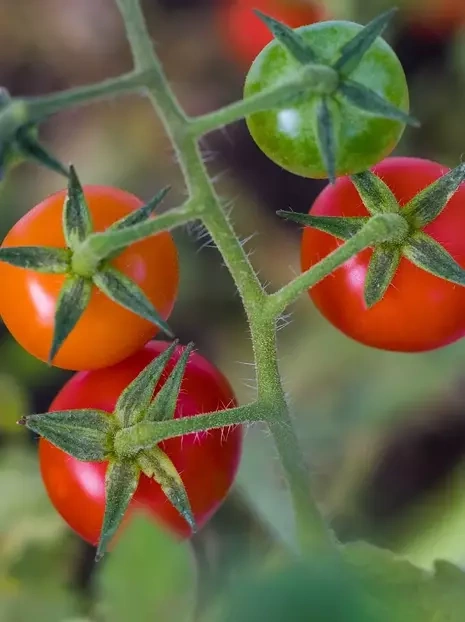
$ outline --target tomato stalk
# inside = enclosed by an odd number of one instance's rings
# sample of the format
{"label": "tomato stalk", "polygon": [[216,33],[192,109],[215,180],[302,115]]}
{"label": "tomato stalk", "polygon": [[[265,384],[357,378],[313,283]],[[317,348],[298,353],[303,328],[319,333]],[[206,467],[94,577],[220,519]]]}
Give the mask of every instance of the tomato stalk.
{"label": "tomato stalk", "polygon": [[361,229],[341,246],[310,269],[302,274],[270,296],[267,302],[269,316],[275,316],[280,314],[304,292],[315,285],[349,259],[365,248],[377,243],[389,242],[405,235],[408,230],[407,222],[398,214],[378,214],[363,225]]}

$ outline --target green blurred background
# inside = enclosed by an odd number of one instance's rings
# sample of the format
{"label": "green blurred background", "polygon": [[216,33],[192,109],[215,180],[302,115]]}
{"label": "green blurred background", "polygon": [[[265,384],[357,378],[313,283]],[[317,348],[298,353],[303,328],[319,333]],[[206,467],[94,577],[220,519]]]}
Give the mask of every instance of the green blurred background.
{"label": "green blurred background", "polygon": [[[352,342],[326,323],[305,298],[295,306],[280,334],[280,354],[285,385],[294,406],[296,426],[310,466],[309,479],[328,519],[344,542],[362,538],[405,554],[413,561],[428,568],[437,556],[465,565],[465,342],[424,355],[399,355],[372,350]],[[170,620],[170,601],[191,595],[164,538],[142,520],[133,525],[115,553],[94,568],[92,548],[82,543],[55,513],[42,488],[36,460],[36,441],[14,423],[22,414],[44,411],[69,374],[32,360],[0,326],[0,622],[81,622],[92,620]],[[0,0],[0,82],[15,95],[37,95],[115,76],[131,66],[120,18],[112,0]],[[430,0],[420,3],[404,1],[387,37],[399,54],[408,75],[414,114],[423,121],[421,130],[407,130],[397,153],[427,157],[453,167],[465,151],[465,15],[434,13],[436,7],[457,7],[464,2]],[[84,183],[117,185],[147,199],[167,183],[174,187],[164,206],[177,206],[186,194],[170,146],[147,101],[130,97],[60,114],[42,127],[41,138],[61,160],[74,163]],[[203,151],[240,236],[245,239],[259,274],[271,291],[288,281],[299,270],[299,229],[274,217],[278,208],[306,212],[324,183],[298,178],[276,168],[253,144],[241,122],[203,139]],[[143,3],[158,51],[178,97],[189,114],[200,114],[240,98],[244,74],[225,35],[224,10],[228,0],[151,0]],[[255,396],[250,343],[240,303],[221,260],[203,232],[193,228],[175,234],[181,261],[181,292],[170,324],[184,343],[190,340],[228,376],[243,404]],[[269,437],[259,428],[247,430],[244,456],[236,489],[210,525],[196,537],[193,548],[201,598],[208,599],[218,568],[234,573],[232,558],[268,550],[270,537],[292,539],[292,521],[282,475]],[[2,236],[32,206],[65,184],[61,177],[27,163],[15,169],[0,185],[0,228]],[[393,5],[389,0],[326,0],[327,11],[335,17],[364,22]]]}

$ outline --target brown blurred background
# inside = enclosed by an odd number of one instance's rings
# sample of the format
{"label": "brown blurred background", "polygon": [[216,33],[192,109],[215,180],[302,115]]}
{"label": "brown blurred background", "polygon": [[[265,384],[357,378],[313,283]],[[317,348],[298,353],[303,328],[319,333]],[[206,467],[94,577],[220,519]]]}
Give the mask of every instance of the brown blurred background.
{"label": "brown blurred background", "polygon": [[[428,566],[436,556],[465,564],[465,343],[422,355],[400,355],[375,351],[352,342],[327,324],[304,298],[294,309],[280,335],[281,370],[295,409],[296,426],[311,468],[309,478],[329,519],[344,541],[362,537],[408,554],[413,561]],[[93,568],[93,551],[69,531],[48,502],[37,471],[36,442],[14,424],[23,413],[46,411],[53,396],[69,375],[33,360],[0,328],[0,622],[126,619],[106,609],[108,601],[132,562],[131,551]],[[37,95],[99,80],[130,69],[130,58],[120,18],[112,0],[0,0],[0,83],[14,95]],[[413,112],[422,122],[421,130],[407,130],[396,153],[431,158],[451,167],[460,161],[465,150],[465,9],[462,0],[429,0],[420,4],[404,0],[387,37],[402,59],[409,80]],[[84,183],[117,185],[147,199],[167,183],[173,186],[165,207],[177,205],[186,195],[170,146],[148,102],[132,96],[59,114],[42,127],[41,138],[62,161],[74,163]],[[289,280],[299,269],[299,229],[276,218],[278,208],[306,212],[324,183],[293,176],[275,167],[255,146],[241,122],[203,139],[203,151],[241,237],[254,236],[245,244],[263,281],[273,290]],[[181,103],[189,114],[205,113],[240,97],[245,71],[228,38],[225,17],[229,0],[148,0],[143,3],[158,52]],[[254,396],[250,344],[238,296],[217,253],[202,231],[192,229],[176,233],[182,268],[181,293],[170,323],[182,341],[194,340],[199,350],[227,373],[242,403]],[[227,558],[229,536],[239,537],[243,551],[265,539],[267,530],[286,539],[292,535],[292,520],[285,501],[286,493],[270,439],[259,428],[247,431],[245,452],[236,492],[194,545],[203,575]],[[64,185],[62,177],[26,163],[9,174],[0,187],[0,229],[3,236],[18,218],[40,200]],[[393,5],[389,0],[326,0],[327,14],[364,22]],[[148,555],[143,562],[156,583],[157,571]],[[127,598],[138,608],[133,588],[127,583]]]}

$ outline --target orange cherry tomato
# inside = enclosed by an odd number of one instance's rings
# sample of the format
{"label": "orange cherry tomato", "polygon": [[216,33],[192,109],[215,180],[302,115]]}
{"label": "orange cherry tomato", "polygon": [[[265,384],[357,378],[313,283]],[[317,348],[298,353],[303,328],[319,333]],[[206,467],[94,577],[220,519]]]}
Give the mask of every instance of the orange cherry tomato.
{"label": "orange cherry tomato", "polygon": [[[53,362],[56,366],[72,370],[95,369],[112,365],[126,358],[138,350],[159,331],[156,326],[112,301],[95,287],[88,306],[79,321],[58,352]],[[47,361],[52,341],[56,304],[65,276],[39,273],[0,262],[0,314],[9,331],[28,352],[43,361]],[[172,310],[177,292],[179,277],[177,251],[169,232],[164,232],[133,244],[111,260],[112,265],[134,281],[144,292],[163,318],[167,318]],[[32,209],[11,229],[1,247],[26,246],[38,246],[65,247],[62,220],[62,209],[66,194],[64,190],[47,198]],[[103,231],[115,222],[144,205],[138,198],[120,189],[102,186],[85,186],[84,192],[91,214],[94,231]]]}

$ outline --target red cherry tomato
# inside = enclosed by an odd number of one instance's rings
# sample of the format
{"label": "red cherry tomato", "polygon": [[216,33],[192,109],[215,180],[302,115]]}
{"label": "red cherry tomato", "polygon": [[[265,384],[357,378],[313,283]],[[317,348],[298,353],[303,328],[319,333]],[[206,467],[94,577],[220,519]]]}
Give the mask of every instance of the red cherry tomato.
{"label": "red cherry tomato", "polygon": [[450,36],[459,29],[465,27],[465,4],[464,0],[423,0],[420,2],[417,0],[409,5],[406,14],[406,20],[414,31],[425,36],[437,37],[441,38]]}
{"label": "red cherry tomato", "polygon": [[293,28],[314,23],[328,18],[324,6],[318,2],[305,2],[298,0],[232,0],[220,8],[218,17],[220,34],[231,52],[232,57],[236,59],[244,70],[248,69],[253,61],[267,44],[273,40],[273,36],[264,23],[253,13],[253,9],[257,9]]}
{"label": "red cherry tomato", "polygon": [[[185,486],[198,527],[203,526],[221,504],[230,489],[238,467],[242,444],[242,427],[235,426],[170,439],[160,444],[179,472]],[[73,458],[41,437],[39,444],[40,467],[43,480],[52,503],[68,524],[85,540],[95,545],[99,540],[105,505],[105,492],[104,483],[107,463],[86,463]],[[126,387],[151,361],[168,347],[169,343],[157,341],[148,344],[139,352],[121,363],[106,369],[79,372],[71,378],[56,397],[50,407],[50,411],[71,409],[94,408],[113,412],[118,397]],[[225,377],[206,359],[194,352],[190,355],[175,413],[175,418],[187,417],[235,406],[236,402],[232,389]],[[137,510],[146,512],[158,523],[180,537],[191,536],[190,527],[167,499],[158,483],[142,474],[126,518]],[[183,349],[178,347],[164,371],[156,392],[161,388]]]}
{"label": "red cherry tomato", "polygon": [[[310,297],[323,315],[342,332],[363,344],[387,350],[407,352],[427,351],[452,343],[465,335],[465,288],[443,280],[422,270],[403,257],[391,284],[382,300],[369,309],[365,306],[363,293],[367,269],[372,253],[372,249],[366,249],[347,262],[309,291]],[[437,163],[415,158],[387,158],[372,169],[390,188],[401,205],[405,205],[414,196],[449,170]],[[443,211],[424,231],[442,244],[460,265],[465,267],[465,239],[463,232],[465,225],[465,187],[463,183]],[[336,184],[325,188],[310,209],[313,216],[369,216],[349,176],[337,180]],[[341,241],[326,233],[306,226],[303,233],[301,252],[301,266],[304,271],[317,263],[341,245]]]}
{"label": "red cherry tomato", "polygon": [[[71,370],[95,369],[113,365],[136,352],[159,331],[157,327],[116,303],[94,287],[90,301],[84,313],[54,358],[54,365]],[[0,262],[0,281],[2,288],[0,299],[0,314],[5,324],[14,337],[30,354],[44,361],[48,358],[54,329],[56,302],[66,275],[40,273]],[[165,320],[173,308],[178,286],[179,274],[177,251],[171,233],[164,232],[131,245],[111,261],[112,265],[134,281],[141,288]],[[66,191],[60,191],[48,197],[23,216],[11,229],[2,243],[2,247],[35,246],[65,247],[62,220],[62,212]],[[103,231],[144,204],[136,197],[118,188],[101,186],[85,186],[84,191],[91,214],[94,231]]]}

